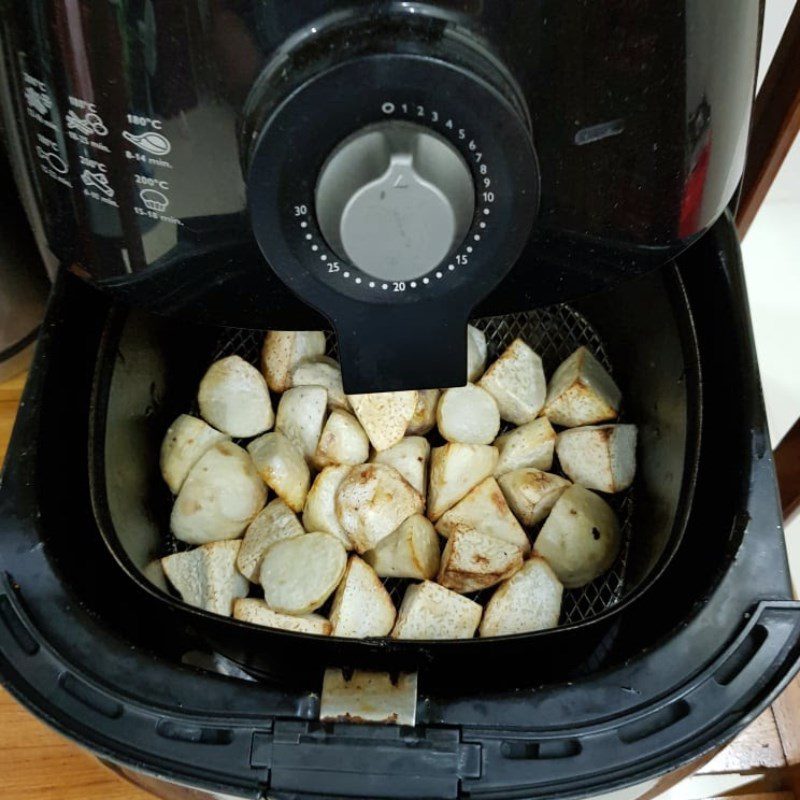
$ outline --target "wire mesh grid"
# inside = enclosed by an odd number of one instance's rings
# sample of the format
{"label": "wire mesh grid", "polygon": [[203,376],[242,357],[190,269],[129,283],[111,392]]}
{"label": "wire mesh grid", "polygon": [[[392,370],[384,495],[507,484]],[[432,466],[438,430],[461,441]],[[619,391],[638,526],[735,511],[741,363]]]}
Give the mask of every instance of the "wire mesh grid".
{"label": "wire mesh grid", "polygon": [[[579,346],[586,346],[612,375],[613,369],[602,341],[587,319],[567,304],[524,312],[476,319],[471,323],[485,332],[489,364],[516,338],[521,338],[541,356],[546,374],[551,375],[555,368]],[[622,543],[619,556],[610,570],[585,587],[565,591],[562,605],[561,624],[580,622],[594,616],[618,602],[624,594],[625,575],[630,541],[632,513],[632,499],[630,491],[607,498],[615,510],[620,520]],[[264,333],[259,331],[226,328],[221,334],[209,363],[234,354],[255,365],[259,364]],[[395,603],[399,603],[408,581],[400,579],[385,579],[384,583]],[[337,358],[336,338],[332,333],[326,333],[328,355]],[[470,596],[480,602],[488,598],[491,589]],[[535,530],[530,532],[533,539]]]}

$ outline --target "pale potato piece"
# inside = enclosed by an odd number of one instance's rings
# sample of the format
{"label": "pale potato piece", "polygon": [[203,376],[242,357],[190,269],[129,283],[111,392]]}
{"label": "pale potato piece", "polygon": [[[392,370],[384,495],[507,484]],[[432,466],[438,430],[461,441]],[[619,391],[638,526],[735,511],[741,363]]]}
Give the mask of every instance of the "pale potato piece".
{"label": "pale potato piece", "polygon": [[352,549],[350,538],[342,526],[337,515],[335,499],[340,485],[350,471],[350,465],[335,465],[323,469],[316,477],[307,496],[303,516],[303,525],[307,531],[322,531],[333,535],[341,541],[346,550]]}
{"label": "pale potato piece", "polygon": [[494,475],[498,476],[510,471],[526,467],[532,467],[546,471],[552,468],[554,449],[557,435],[546,417],[541,417],[497,437],[494,443],[500,454]]}
{"label": "pale potato piece", "polygon": [[162,476],[173,494],[177,494],[190,470],[203,454],[216,443],[227,440],[228,436],[213,428],[202,420],[187,414],[182,414],[172,424],[167,431],[161,446],[160,457],[160,467]]}
{"label": "pale potato piece", "polygon": [[396,639],[427,640],[472,638],[480,621],[483,609],[479,604],[459,594],[430,581],[425,581],[410,586],[406,589],[391,636]]}
{"label": "pale potato piece", "polygon": [[396,612],[394,605],[387,591],[373,569],[358,556],[351,555],[343,578],[334,596],[331,608],[330,619],[332,626],[332,635],[349,638],[361,638],[385,636],[390,632],[395,622]]}
{"label": "pale potato piece", "polygon": [[489,477],[476,486],[461,500],[441,516],[436,524],[436,530],[445,538],[449,538],[454,532],[462,530],[475,530],[519,547],[525,553],[530,552],[530,542],[524,530],[508,505],[499,485],[494,478]]}
{"label": "pale potato piece", "polygon": [[432,430],[436,423],[436,410],[438,403],[440,394],[440,390],[437,389],[417,390],[417,401],[413,415],[406,431],[407,436],[425,435]]}
{"label": "pale potato piece", "polygon": [[237,570],[235,564],[240,545],[240,541],[216,541],[201,546],[189,551],[176,553],[161,559],[163,570],[170,582],[180,594],[183,600],[188,604],[219,615],[230,616],[234,599],[246,596],[249,588],[248,582]]}
{"label": "pale potato piece", "polygon": [[361,554],[373,548],[384,538],[390,534],[408,517],[421,512],[424,505],[421,497],[400,474],[396,469],[387,465],[372,463],[353,467],[341,483],[336,494],[336,513],[343,528],[347,533],[356,551]]}
{"label": "pale potato piece", "polygon": [[427,470],[430,447],[428,440],[419,436],[409,436],[387,449],[376,453],[372,460],[376,463],[386,464],[395,468],[402,476],[420,495],[424,500],[427,487]]}
{"label": "pale potato piece", "polygon": [[313,613],[297,616],[284,614],[273,611],[261,600],[253,598],[235,600],[233,607],[233,617],[238,620],[261,626],[301,633],[317,635],[329,635],[331,631],[331,623],[323,616]]}
{"label": "pale potato piece", "polygon": [[238,356],[233,355],[215,362],[209,368],[201,381],[197,398],[201,416],[215,428],[233,437],[244,438],[258,435],[272,428],[275,419],[266,382],[257,369]]}
{"label": "pale potato piece", "polygon": [[225,441],[213,445],[193,466],[185,480],[172,508],[170,523],[170,529],[177,539],[190,544],[200,544],[239,537],[247,526],[264,505],[266,498],[266,489],[250,458],[243,449],[231,442]]}
{"label": "pale potato piece", "polygon": [[479,380],[478,385],[493,396],[497,404],[501,418],[516,425],[521,425],[531,421],[538,415],[544,405],[546,394],[546,383],[541,359],[522,339],[515,339],[497,360],[493,363]]}
{"label": "pale potato piece", "polygon": [[349,412],[339,409],[334,409],[329,416],[322,430],[313,459],[314,466],[320,469],[330,465],[339,464],[355,465],[365,462],[369,456],[369,441],[367,436],[357,419]]}
{"label": "pale potato piece", "polygon": [[321,607],[338,585],[345,571],[347,560],[346,551],[338,539],[324,532],[311,532],[302,536],[285,539],[272,545],[263,557],[260,575],[260,581],[264,591],[264,600],[269,608],[280,613],[299,615],[307,614]]}
{"label": "pale potato piece", "polygon": [[563,592],[563,586],[545,559],[535,555],[521,567],[521,569],[499,586],[486,605],[478,634],[483,638],[533,632],[556,627],[559,621]]}
{"label": "pale potato piece", "polygon": [[456,443],[450,443],[431,450],[427,516],[434,522],[446,511],[458,502],[475,486],[493,473],[498,457],[498,449],[489,445],[476,445]]}
{"label": "pale potato piece", "polygon": [[467,330],[467,378],[468,382],[475,382],[480,378],[485,369],[487,357],[487,345],[485,335],[482,331],[472,325],[468,325]]}
{"label": "pale potato piece", "polygon": [[336,409],[349,410],[350,406],[343,389],[341,370],[339,364],[333,359],[326,356],[320,356],[311,360],[302,361],[295,366],[292,375],[292,386],[316,385],[325,388],[327,392],[327,403],[330,410]]}
{"label": "pale potato piece", "polygon": [[543,413],[555,424],[567,427],[574,427],[593,424],[616,418],[620,407],[621,392],[609,374],[586,347],[580,347],[557,368],[550,381]]}
{"label": "pale potato piece", "polygon": [[409,391],[348,395],[348,399],[357,418],[367,434],[374,448],[378,451],[384,450],[400,441],[404,436],[416,409],[417,401],[417,391]]}
{"label": "pale potato piece", "polygon": [[262,350],[261,363],[262,372],[270,389],[276,392],[283,392],[292,387],[292,375],[296,366],[304,360],[318,358],[325,353],[325,334],[321,331],[269,331],[266,336]]}
{"label": "pale potato piece", "polygon": [[478,386],[468,384],[464,386],[446,389],[442,394],[437,409],[437,423],[440,434],[448,441],[472,444],[491,444],[497,435],[500,427],[500,416],[497,405],[491,394]]}
{"label": "pale potato piece", "polygon": [[635,425],[625,424],[612,424],[573,428],[561,432],[557,438],[556,449],[562,469],[572,481],[587,488],[609,493],[621,492],[632,484],[636,466],[636,448],[637,430]]}
{"label": "pale potato piece", "polygon": [[248,444],[247,449],[263,481],[284,500],[291,510],[299,513],[304,505],[310,481],[310,470],[300,450],[281,431],[275,431],[266,434]]}
{"label": "pale potato piece", "polygon": [[555,573],[566,588],[576,588],[586,585],[610,568],[616,559],[621,545],[620,529],[615,513],[602,498],[581,486],[573,485],[563,493],[556,503],[535,542],[535,551],[547,560]]}
{"label": "pale potato piece", "polygon": [[440,560],[439,540],[431,522],[421,514],[415,514],[404,521],[393,533],[381,540],[375,548],[365,553],[364,558],[375,570],[380,577],[396,577],[420,579],[432,579],[438,571]]}
{"label": "pale potato piece", "polygon": [[160,558],[148,563],[142,572],[144,576],[151,584],[165,592],[168,591],[167,581]]}
{"label": "pale potato piece", "polygon": [[237,559],[237,568],[251,582],[258,583],[261,563],[264,554],[271,545],[280,540],[305,534],[305,530],[294,513],[281,498],[275,498],[261,510],[247,527]]}
{"label": "pale potato piece", "polygon": [[522,468],[498,477],[498,482],[511,509],[524,526],[531,526],[542,520],[547,516],[562,493],[571,485],[569,481],[560,476],[533,468]]}
{"label": "pale potato piece", "polygon": [[523,565],[523,552],[521,548],[499,539],[472,529],[455,530],[448,540],[441,557],[440,569],[437,580],[442,586],[462,594],[481,590],[492,586],[509,577]]}
{"label": "pale potato piece", "polygon": [[311,463],[319,441],[327,409],[327,392],[322,386],[302,386],[289,389],[282,396],[279,402],[275,422],[276,429],[280,431],[292,441],[302,452],[307,462]]}

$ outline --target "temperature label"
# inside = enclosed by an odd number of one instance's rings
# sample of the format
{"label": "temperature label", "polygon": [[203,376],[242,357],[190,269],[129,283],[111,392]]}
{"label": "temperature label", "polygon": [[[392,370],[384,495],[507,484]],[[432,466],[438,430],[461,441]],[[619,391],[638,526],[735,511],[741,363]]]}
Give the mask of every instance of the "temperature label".
{"label": "temperature label", "polygon": [[117,207],[118,203],[114,200],[115,192],[110,185],[106,165],[89,157],[81,156],[80,161],[82,168],[80,177],[84,187],[84,194],[94,200]]}
{"label": "temperature label", "polygon": [[28,115],[41,124],[54,130],[58,130],[56,123],[48,117],[53,107],[53,101],[45,83],[26,73],[22,73],[25,85],[24,96]]}
{"label": "temperature label", "polygon": [[135,213],[179,225],[183,224],[179,219],[166,213],[170,204],[170,199],[167,193],[170,188],[169,181],[160,178],[137,174],[134,176],[139,198],[145,209],[135,208]]}
{"label": "temperature label", "polygon": [[69,187],[72,184],[66,176],[69,170],[66,160],[61,154],[59,149],[58,142],[42,134],[37,134],[35,151],[38,157],[41,170],[51,178]]}
{"label": "temperature label", "polygon": [[95,104],[77,97],[69,96],[70,108],[65,117],[67,134],[72,140],[102,152],[109,152],[109,147],[101,140],[108,135],[109,131],[98,112]]}

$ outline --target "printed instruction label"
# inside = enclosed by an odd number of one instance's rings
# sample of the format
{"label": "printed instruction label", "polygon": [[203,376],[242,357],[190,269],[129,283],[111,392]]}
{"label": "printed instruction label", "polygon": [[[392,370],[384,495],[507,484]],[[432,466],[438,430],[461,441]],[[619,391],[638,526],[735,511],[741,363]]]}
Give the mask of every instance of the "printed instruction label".
{"label": "printed instruction label", "polygon": [[83,184],[85,196],[114,207],[119,207],[115,199],[115,191],[110,184],[105,164],[87,156],[80,156],[81,172],[80,176]]}
{"label": "printed instruction label", "polygon": [[108,153],[111,149],[101,140],[110,133],[94,103],[74,96],[68,96],[70,107],[65,117],[67,135],[74,141],[99,151]]}

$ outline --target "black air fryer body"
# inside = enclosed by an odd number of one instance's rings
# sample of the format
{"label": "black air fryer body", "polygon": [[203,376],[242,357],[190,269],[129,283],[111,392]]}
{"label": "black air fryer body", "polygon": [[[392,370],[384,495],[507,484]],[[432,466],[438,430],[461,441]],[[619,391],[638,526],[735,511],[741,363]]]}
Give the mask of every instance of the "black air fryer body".
{"label": "black air fryer body", "polygon": [[[579,797],[648,781],[714,749],[753,719],[793,676],[800,654],[800,607],[792,600],[738,245],[727,208],[741,176],[757,54],[759,7],[748,0],[470,2],[171,2],[75,3],[39,1],[3,8],[3,114],[15,171],[40,246],[62,264],[0,486],[0,671],[9,690],[52,725],[122,767],[188,786],[248,797]],[[350,391],[463,383],[464,326],[473,317],[495,340],[526,325],[557,364],[561,347],[588,340],[608,358],[641,434],[638,474],[626,512],[632,533],[618,581],[577,597],[558,629],[496,639],[425,643],[318,638],[255,627],[188,607],[149,579],[144,568],[158,554],[169,498],[157,476],[157,449],[168,423],[187,406],[208,362],[233,342],[257,341],[263,328],[333,327]],[[321,720],[323,673],[328,669],[414,673],[418,681],[413,725],[369,724]]]}

